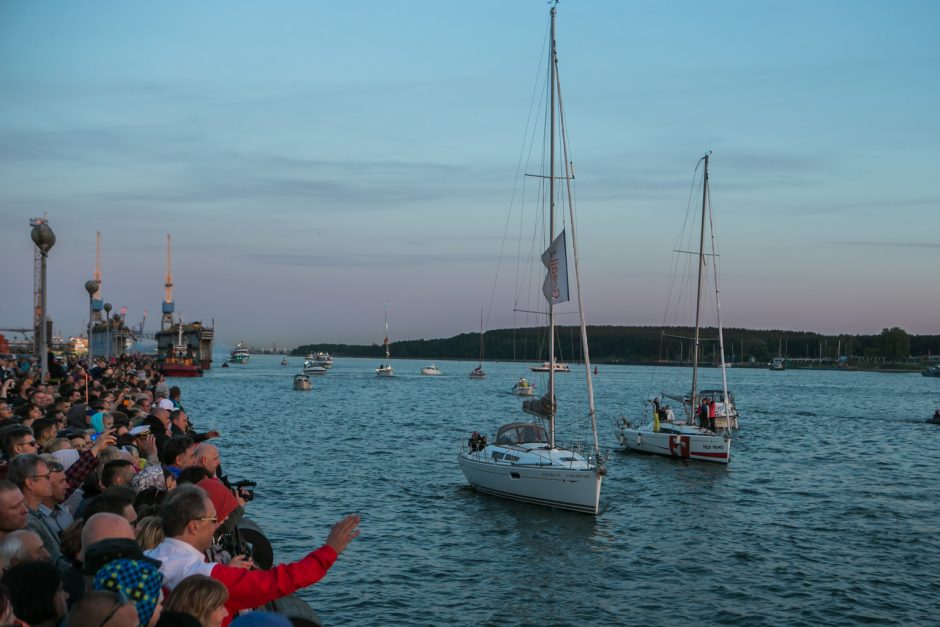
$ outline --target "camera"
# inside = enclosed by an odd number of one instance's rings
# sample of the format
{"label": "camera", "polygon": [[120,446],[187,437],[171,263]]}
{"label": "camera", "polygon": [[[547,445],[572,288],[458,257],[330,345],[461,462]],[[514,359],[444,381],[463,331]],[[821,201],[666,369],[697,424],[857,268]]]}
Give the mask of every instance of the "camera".
{"label": "camera", "polygon": [[232,492],[238,497],[249,503],[254,497],[254,492],[251,488],[256,487],[257,483],[250,480],[241,480],[231,484]]}

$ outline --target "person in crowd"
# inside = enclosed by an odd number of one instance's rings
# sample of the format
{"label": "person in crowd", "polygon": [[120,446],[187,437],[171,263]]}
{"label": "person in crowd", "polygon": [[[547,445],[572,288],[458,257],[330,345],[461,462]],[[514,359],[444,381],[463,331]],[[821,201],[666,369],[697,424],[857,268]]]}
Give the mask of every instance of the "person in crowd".
{"label": "person in crowd", "polygon": [[158,407],[154,407],[143,423],[150,428],[150,432],[155,438],[158,451],[162,451],[165,443],[171,436],[170,421],[170,414],[169,410]]}
{"label": "person in crowd", "polygon": [[133,463],[127,459],[121,458],[117,458],[106,463],[101,470],[101,483],[104,488],[108,488],[114,486],[129,486],[132,478],[136,473]]}
{"label": "person in crowd", "polygon": [[3,454],[8,461],[19,454],[30,453],[35,454],[38,450],[38,443],[35,438],[31,429],[21,425],[17,425],[5,431],[2,440]]}
{"label": "person in crowd", "polygon": [[159,620],[162,609],[162,593],[161,589],[162,577],[157,566],[148,560],[120,558],[110,561],[98,570],[93,581],[93,589],[98,590],[108,590],[117,592],[134,601],[137,610],[140,626],[153,627]]}
{"label": "person in crowd", "polygon": [[220,627],[228,614],[225,605],[229,597],[228,591],[224,584],[213,578],[202,575],[191,575],[180,582],[170,593],[164,601],[164,612],[176,612],[193,616],[201,627]]}
{"label": "person in crowd", "polygon": [[168,496],[164,504],[163,527],[167,538],[155,549],[145,554],[162,562],[161,570],[165,578],[165,585],[172,590],[185,578],[194,574],[207,575],[225,584],[230,596],[225,608],[232,614],[240,610],[257,607],[315,583],[323,578],[338,556],[359,533],[357,527],[361,519],[355,515],[348,516],[334,525],[328,536],[325,544],[298,561],[277,566],[269,570],[255,570],[206,562],[204,553],[212,544],[218,521],[214,505],[205,490],[197,486],[182,485]]}
{"label": "person in crowd", "polygon": [[[107,541],[118,539],[135,540],[134,530],[125,518],[119,515],[108,513],[99,513],[88,518],[81,527],[81,545],[76,557],[70,566],[63,571],[64,586],[69,594],[69,605],[71,606],[78,602],[91,587],[91,579],[96,573],[99,566],[106,561],[106,555],[115,553],[106,551],[111,545],[103,544]],[[120,552],[119,556],[128,555],[124,552]],[[80,520],[75,524],[81,524]]]}
{"label": "person in crowd", "polygon": [[152,515],[139,519],[135,527],[136,539],[141,548],[145,551],[152,550],[162,543],[165,538],[162,526],[162,519],[158,516]]}
{"label": "person in crowd", "polygon": [[55,438],[58,430],[58,424],[56,420],[51,418],[42,418],[35,421],[32,427],[35,439],[39,448],[43,448],[50,441]]}
{"label": "person in crowd", "polygon": [[67,613],[67,594],[63,589],[62,578],[57,568],[47,561],[34,561],[17,564],[5,572],[0,582],[10,590],[14,616],[30,627],[55,627]]}
{"label": "person in crowd", "polygon": [[204,468],[209,472],[211,477],[216,477],[220,462],[220,455],[217,447],[210,443],[206,442],[202,442],[196,446],[194,453],[194,460],[195,464]]}
{"label": "person in crowd", "polygon": [[68,484],[63,465],[52,455],[42,455],[41,457],[48,467],[51,474],[52,491],[50,497],[43,497],[37,509],[45,522],[54,532],[58,538],[61,534],[73,521],[73,516],[63,504],[67,497]]}
{"label": "person in crowd", "polygon": [[135,604],[124,596],[110,591],[91,591],[71,607],[63,627],[139,627],[138,612]]}
{"label": "person in crowd", "polygon": [[9,533],[0,544],[0,572],[5,571],[19,563],[30,561],[50,561],[50,555],[43,545],[42,540],[36,533],[26,529],[20,529]]}
{"label": "person in crowd", "polygon": [[134,500],[137,495],[132,489],[126,486],[112,486],[94,498],[89,501],[84,514],[85,518],[90,518],[96,514],[105,512],[125,517],[132,527],[137,523],[137,512],[134,508]]}
{"label": "person in crowd", "polygon": [[15,483],[5,479],[0,479],[0,540],[4,539],[10,532],[26,528],[29,511],[22,493]]}
{"label": "person in crowd", "polygon": [[[0,625],[14,625],[16,620],[13,614],[13,608],[12,604],[11,593],[7,587],[1,584],[0,585]],[[198,621],[195,626],[189,626],[192,627],[198,627]]]}
{"label": "person in crowd", "polygon": [[182,468],[193,465],[194,461],[193,454],[195,447],[194,441],[188,436],[174,436],[168,439],[161,450],[160,457],[163,466],[173,474],[174,478],[178,478]]}
{"label": "person in crowd", "polygon": [[207,478],[210,478],[209,472],[203,467],[196,465],[192,465],[182,469],[177,479],[178,485],[186,483],[197,484],[201,481]]}
{"label": "person in crowd", "polygon": [[59,538],[55,531],[51,528],[38,509],[44,498],[51,498],[53,493],[51,472],[45,461],[36,454],[25,454],[16,456],[10,463],[8,477],[21,491],[28,510],[28,515],[26,527],[39,535],[54,564],[58,563],[61,556]]}
{"label": "person in crowd", "polygon": [[175,409],[170,413],[171,427],[171,431],[173,435],[189,435],[197,444],[209,439],[219,436],[219,432],[214,430],[203,434],[197,433],[193,430],[188,416],[184,410],[180,409]]}

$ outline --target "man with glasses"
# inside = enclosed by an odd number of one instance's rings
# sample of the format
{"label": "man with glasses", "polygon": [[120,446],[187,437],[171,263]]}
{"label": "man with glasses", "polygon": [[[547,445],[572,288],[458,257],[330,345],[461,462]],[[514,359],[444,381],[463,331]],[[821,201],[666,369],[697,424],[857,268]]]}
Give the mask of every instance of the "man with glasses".
{"label": "man with glasses", "polygon": [[35,454],[38,449],[38,444],[31,429],[21,426],[15,426],[8,430],[3,437],[3,450],[5,455],[8,460],[12,459],[18,455],[25,454]]}
{"label": "man with glasses", "polygon": [[10,463],[8,477],[21,491],[28,510],[26,528],[38,534],[42,540],[44,546],[49,553],[53,564],[57,564],[62,555],[58,536],[42,515],[39,509],[43,499],[51,498],[53,493],[52,474],[46,462],[36,454],[25,454],[16,456]]}
{"label": "man with glasses", "polygon": [[231,616],[240,610],[258,607],[311,585],[323,578],[350,541],[359,535],[357,528],[360,520],[358,515],[348,516],[334,525],[324,545],[295,562],[279,565],[267,570],[248,570],[249,562],[244,562],[241,567],[206,562],[205,551],[211,547],[216,530],[222,521],[218,520],[215,507],[205,490],[196,485],[184,484],[172,491],[163,503],[164,513],[162,523],[166,538],[162,544],[144,554],[162,562],[160,570],[164,577],[164,585],[171,590],[189,575],[200,574],[209,576],[223,583],[229,592],[229,599],[225,605]]}
{"label": "man with glasses", "polygon": [[61,533],[73,522],[73,516],[62,504],[68,496],[68,484],[63,465],[51,455],[42,457],[51,473],[52,492],[50,496],[42,498],[38,510],[43,519],[55,533],[57,537],[61,537]]}

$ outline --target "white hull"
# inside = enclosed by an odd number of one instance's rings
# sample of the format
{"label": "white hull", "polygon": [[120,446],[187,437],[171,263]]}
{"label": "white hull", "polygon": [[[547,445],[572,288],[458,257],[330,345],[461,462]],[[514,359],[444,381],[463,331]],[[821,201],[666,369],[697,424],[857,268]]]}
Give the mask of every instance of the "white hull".
{"label": "white hull", "polygon": [[534,395],[535,389],[533,386],[519,387],[517,386],[513,388],[513,393],[518,396],[529,397]]}
{"label": "white hull", "polygon": [[478,372],[474,371],[476,372],[471,372],[469,376],[470,379],[485,379],[486,377],[485,373],[481,372]]}
{"label": "white hull", "polygon": [[309,365],[305,365],[303,369],[303,373],[309,375],[325,375],[327,372],[327,370],[321,366]]}
{"label": "white hull", "polygon": [[730,460],[731,438],[727,436],[715,433],[685,424],[663,422],[658,432],[654,431],[652,423],[641,427],[623,424],[618,428],[617,437],[623,449],[684,459],[689,459],[727,464]]}
{"label": "white hull", "polygon": [[443,373],[435,366],[430,367],[426,367],[421,369],[421,374],[427,376],[439,376]]}
{"label": "white hull", "polygon": [[[458,457],[459,464],[469,483],[476,489],[482,492],[508,499],[596,515],[599,511],[599,502],[602,480],[602,475],[578,455],[567,449],[540,450],[538,458],[543,464],[529,464],[509,461],[496,461],[491,457],[494,452],[522,458],[535,456],[517,447],[488,446],[482,450],[473,452],[465,449]],[[580,461],[563,463],[562,458],[569,459],[573,457]]]}
{"label": "white hull", "polygon": [[[557,373],[567,373],[571,372],[569,366],[566,364],[556,362],[554,366],[554,371]],[[548,372],[551,368],[548,362],[544,362],[541,366],[534,366],[530,367],[530,371],[535,372]]]}
{"label": "white hull", "polygon": [[393,370],[390,365],[386,365],[380,367],[376,369],[377,376],[382,377],[393,377]]}

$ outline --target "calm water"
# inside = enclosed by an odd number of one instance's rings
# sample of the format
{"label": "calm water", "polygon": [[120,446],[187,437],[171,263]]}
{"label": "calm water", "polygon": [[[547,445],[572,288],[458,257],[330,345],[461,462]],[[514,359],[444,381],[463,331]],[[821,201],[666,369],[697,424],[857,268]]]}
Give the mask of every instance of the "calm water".
{"label": "calm water", "polygon": [[[601,499],[603,511],[597,518],[494,499],[469,490],[455,460],[457,447],[474,429],[491,434],[500,423],[519,417],[520,400],[507,392],[524,369],[518,364],[487,364],[487,380],[469,381],[470,362],[438,362],[446,376],[424,378],[417,373],[427,362],[392,360],[398,377],[386,381],[373,375],[379,360],[339,359],[327,377],[313,377],[312,392],[292,391],[291,379],[303,360],[292,356],[290,368],[279,366],[280,356],[252,356],[250,365],[215,368],[202,380],[180,380],[184,404],[200,429],[219,428],[223,461],[229,476],[259,481],[248,515],[265,528],[281,560],[295,559],[323,543],[331,524],[352,511],[363,515],[362,532],[323,581],[302,593],[327,624],[673,625],[679,623],[769,625],[936,624],[940,574],[940,523],[938,518],[940,430],[922,423],[940,403],[940,380],[915,375],[813,371],[729,370],[730,386],[737,396],[742,421],[729,467],[619,452],[612,424],[621,413],[636,417],[661,382],[668,390],[689,387],[686,370],[601,365],[595,382],[602,443],[611,453]],[[583,415],[584,373],[559,375],[560,436],[581,438],[581,421],[563,417]],[[543,392],[545,383],[535,374],[530,378]],[[716,383],[717,371],[709,371],[705,383]]]}

